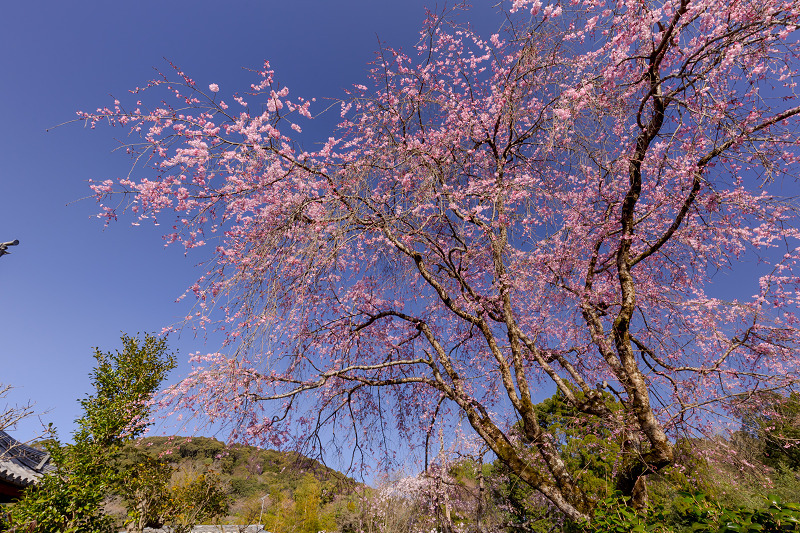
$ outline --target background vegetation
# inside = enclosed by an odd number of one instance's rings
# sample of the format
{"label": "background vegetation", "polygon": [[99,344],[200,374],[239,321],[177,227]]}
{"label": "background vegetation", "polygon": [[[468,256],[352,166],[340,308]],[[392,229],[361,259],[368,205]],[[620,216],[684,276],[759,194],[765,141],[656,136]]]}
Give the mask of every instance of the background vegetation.
{"label": "background vegetation", "polygon": [[[322,531],[349,533],[456,532],[579,532],[800,531],[800,396],[769,393],[743,400],[735,413],[741,428],[726,437],[677,439],[675,465],[640,479],[647,497],[633,506],[614,483],[616,471],[640,451],[641,444],[630,434],[616,433],[602,420],[572,409],[559,393],[535,406],[539,424],[554,436],[554,446],[591,500],[586,512],[594,516],[592,524],[571,522],[498,460],[484,462],[484,454],[454,461],[441,457],[432,461],[421,475],[392,475],[376,488],[368,487],[300,454],[225,443],[206,437],[141,437],[151,410],[148,401],[175,363],[164,342],[146,334],[143,339],[124,335],[120,352],[95,352],[96,368],[91,375],[94,391],[80,402],[84,412],[70,445],[51,440],[40,443],[51,452],[56,472],[25,492],[24,498],[0,511],[0,531],[81,532],[141,531],[146,527],[164,527],[175,533],[186,533],[197,523],[261,524],[272,533],[315,533]],[[521,431],[515,440],[520,454],[528,454],[531,468],[543,468]],[[617,400],[609,394],[602,397],[611,412],[622,412]]]}

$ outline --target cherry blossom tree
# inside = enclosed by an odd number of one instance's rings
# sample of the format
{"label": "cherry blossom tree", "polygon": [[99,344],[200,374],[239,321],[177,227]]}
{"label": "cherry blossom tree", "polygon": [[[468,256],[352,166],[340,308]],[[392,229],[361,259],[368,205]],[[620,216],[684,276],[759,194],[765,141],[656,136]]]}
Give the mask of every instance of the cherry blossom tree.
{"label": "cherry blossom tree", "polygon": [[[121,103],[79,116],[88,123],[121,126],[141,141],[128,145],[139,164],[126,178],[92,184],[109,220],[126,210],[139,219],[155,219],[171,228],[167,242],[214,249],[209,271],[191,290],[197,298],[195,324],[211,327],[218,316],[229,341],[226,352],[194,356],[195,371],[165,397],[177,408],[236,423],[232,437],[280,443],[291,437],[313,435],[324,425],[350,432],[357,451],[380,447],[389,432],[418,445],[441,426],[462,423],[481,438],[506,466],[572,520],[587,520],[593,506],[537,418],[534,403],[558,391],[569,408],[603,422],[623,447],[615,473],[617,488],[637,501],[646,475],[672,464],[674,436],[701,430],[750,392],[791,390],[798,376],[797,263],[798,213],[791,199],[798,156],[798,3],[794,0],[575,0],[571,2],[513,1],[499,34],[480,37],[454,15],[427,17],[416,55],[380,49],[368,85],[357,85],[342,99],[340,126],[318,150],[305,149],[295,139],[312,112],[312,101],[290,97],[267,63],[248,92],[225,97],[225,86],[202,86],[178,70],[141,88],[135,108]],[[732,297],[710,279],[729,272],[741,290]],[[738,274],[744,262],[756,262],[757,276]],[[147,105],[153,91],[167,91],[163,104]]]}

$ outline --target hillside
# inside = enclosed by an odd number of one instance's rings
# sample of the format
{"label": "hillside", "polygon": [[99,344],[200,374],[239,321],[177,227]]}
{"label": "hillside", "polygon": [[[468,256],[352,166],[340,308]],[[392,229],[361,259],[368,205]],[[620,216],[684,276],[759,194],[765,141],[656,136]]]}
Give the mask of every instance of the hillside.
{"label": "hillside", "polygon": [[[360,485],[352,479],[296,452],[269,450],[237,444],[229,446],[213,438],[201,437],[147,437],[125,448],[120,464],[141,461],[143,456],[168,462],[173,469],[173,476],[191,476],[210,471],[230,496],[230,509],[228,515],[220,519],[221,523],[255,523],[260,516],[270,531],[279,532],[283,523],[290,519],[307,525],[308,530],[339,522],[346,513],[348,499]],[[126,515],[121,501],[113,501],[107,510],[122,519]]]}

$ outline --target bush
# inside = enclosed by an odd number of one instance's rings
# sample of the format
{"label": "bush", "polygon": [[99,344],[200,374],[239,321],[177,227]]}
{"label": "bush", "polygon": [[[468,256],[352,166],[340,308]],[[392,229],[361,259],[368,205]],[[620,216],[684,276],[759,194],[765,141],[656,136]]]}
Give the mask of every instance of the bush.
{"label": "bush", "polygon": [[645,513],[636,513],[628,504],[627,499],[616,493],[612,496],[598,502],[592,523],[568,524],[565,530],[569,533],[604,533],[608,532],[623,533],[631,532],[652,533],[752,533],[756,532],[765,533],[800,531],[800,504],[783,502],[776,498],[766,498],[766,507],[756,509],[745,507],[725,508],[718,503],[708,499],[705,493],[682,492],[667,506],[660,505],[650,509]]}
{"label": "bush", "polygon": [[235,495],[238,498],[251,496],[259,492],[259,490],[263,488],[263,484],[259,482],[259,480],[255,478],[234,478],[230,480],[231,494]]}

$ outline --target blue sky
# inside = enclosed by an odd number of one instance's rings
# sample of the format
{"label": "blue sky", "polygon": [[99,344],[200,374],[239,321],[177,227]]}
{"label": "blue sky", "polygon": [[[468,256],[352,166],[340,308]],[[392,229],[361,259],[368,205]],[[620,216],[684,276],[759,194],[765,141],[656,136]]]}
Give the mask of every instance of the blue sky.
{"label": "blue sky", "polygon": [[[68,438],[79,411],[77,400],[90,392],[89,374],[95,345],[106,351],[118,347],[120,333],[153,332],[178,321],[188,312],[191,301],[174,302],[201,272],[195,267],[203,254],[186,256],[179,247],[165,248],[157,227],[131,227],[129,219],[104,228],[85,180],[116,178],[128,172],[131,162],[124,154],[112,153],[119,130],[101,128],[91,131],[76,123],[52,128],[74,118],[76,110],[89,110],[128,98],[127,91],[154,78],[154,68],[167,69],[166,57],[202,85],[218,83],[226,93],[246,90],[255,77],[242,68],[259,68],[267,58],[276,72],[276,78],[298,97],[341,97],[343,89],[364,81],[379,40],[408,50],[416,41],[425,12],[423,0],[395,0],[187,1],[183,0],[122,2],[33,0],[5,3],[0,21],[0,94],[4,127],[0,128],[0,241],[19,239],[22,243],[0,259],[0,382],[17,387],[7,399],[12,403],[34,402],[43,422],[53,422],[62,438]],[[216,351],[216,338],[198,339],[191,330],[170,338],[170,345],[183,360],[194,351]],[[500,22],[487,3],[468,16],[493,31]],[[15,435],[26,440],[37,434],[38,421],[30,420],[18,427]],[[185,364],[172,375],[173,381],[186,371]],[[322,120],[317,128],[322,134],[329,124]]]}

